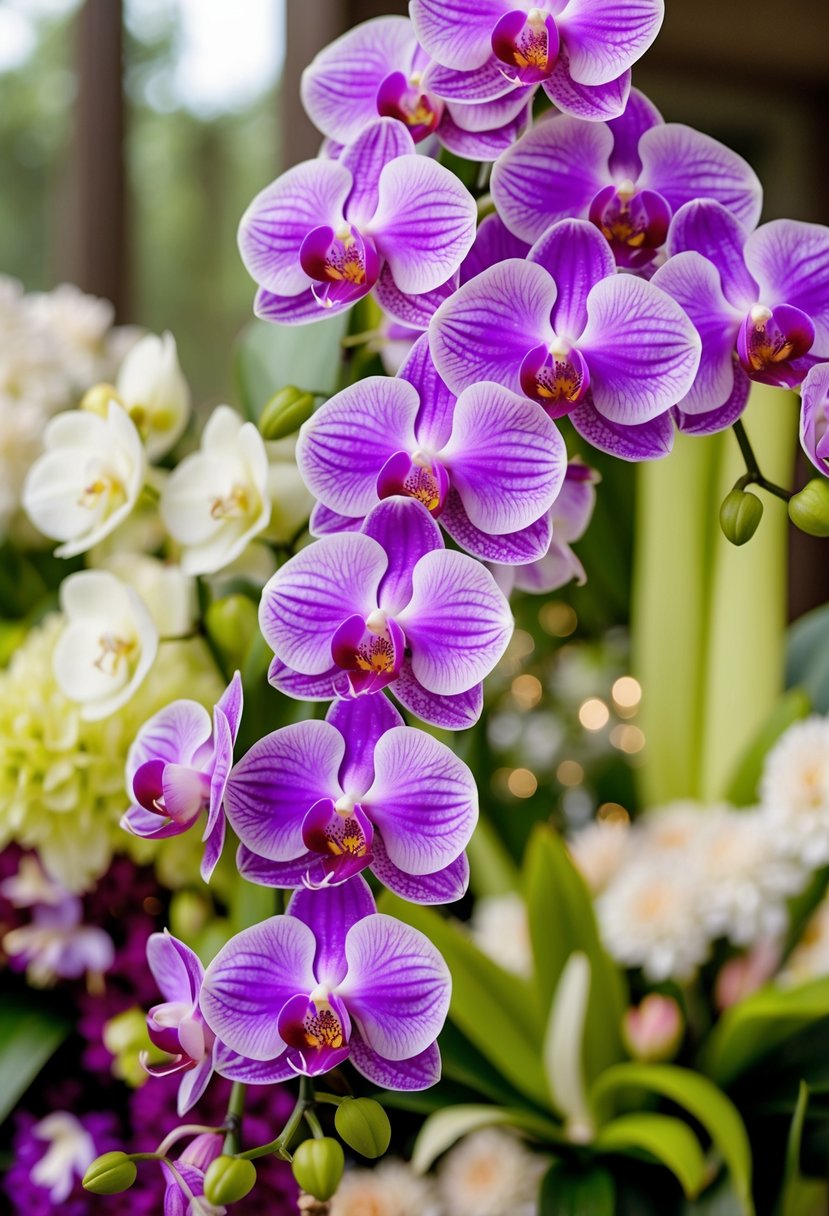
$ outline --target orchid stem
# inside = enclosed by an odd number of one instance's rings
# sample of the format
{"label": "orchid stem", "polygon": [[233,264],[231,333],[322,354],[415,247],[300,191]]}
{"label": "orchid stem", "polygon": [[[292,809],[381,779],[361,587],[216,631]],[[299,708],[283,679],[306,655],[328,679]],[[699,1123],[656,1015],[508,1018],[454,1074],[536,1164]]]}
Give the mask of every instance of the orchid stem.
{"label": "orchid stem", "polygon": [[750,485],[756,485],[783,500],[788,502],[792,496],[792,492],[765,478],[762,474],[756,457],[742,421],[738,419],[732,427],[746,465],[746,474],[738,479],[735,485],[736,489],[744,489]]}
{"label": "orchid stem", "polygon": [[243,1083],[237,1081],[233,1083],[228,1105],[226,1120],[227,1131],[223,1148],[224,1153],[228,1155],[234,1155],[238,1153],[240,1146],[240,1138],[241,1126],[245,1103],[246,1087]]}
{"label": "orchid stem", "polygon": [[309,1078],[302,1076],[300,1080],[299,1092],[295,1106],[282,1131],[276,1139],[265,1145],[237,1154],[242,1159],[251,1160],[264,1156],[274,1154],[285,1160],[292,1160],[288,1147],[307,1110],[313,1103],[315,1099]]}
{"label": "orchid stem", "polygon": [[329,1104],[338,1106],[348,1099],[347,1095],[338,1095],[327,1093],[316,1093],[315,1098],[316,1104]]}
{"label": "orchid stem", "polygon": [[318,1117],[311,1109],[304,1110],[304,1118],[314,1137],[320,1139],[324,1137],[324,1133]]}
{"label": "orchid stem", "polygon": [[211,1134],[220,1134],[226,1127],[214,1127],[203,1125],[191,1124],[180,1126],[171,1131],[157,1147],[156,1154],[161,1157],[165,1157],[173,1146],[180,1139],[188,1135]]}

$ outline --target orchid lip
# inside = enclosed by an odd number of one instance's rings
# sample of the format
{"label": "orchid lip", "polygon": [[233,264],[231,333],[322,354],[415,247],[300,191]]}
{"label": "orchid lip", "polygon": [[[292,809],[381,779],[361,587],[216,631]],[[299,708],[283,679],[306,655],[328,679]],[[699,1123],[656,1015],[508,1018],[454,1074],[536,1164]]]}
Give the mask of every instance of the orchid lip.
{"label": "orchid lip", "polygon": [[377,92],[376,103],[378,114],[383,117],[391,117],[405,124],[416,144],[434,133],[440,123],[443,113],[444,103],[421,89],[421,73],[413,73],[407,78],[403,72],[393,72],[382,81]]}
{"label": "orchid lip", "polygon": [[386,462],[378,475],[376,485],[378,497],[383,499],[400,495],[417,499],[436,519],[445,507],[450,487],[449,475],[443,465],[428,452],[417,448],[412,454],[402,451],[394,453]]}
{"label": "orchid lip", "polygon": [[664,245],[672,217],[672,209],[664,197],[655,190],[638,190],[632,179],[626,179],[619,184],[605,186],[596,193],[589,206],[588,218],[602,233],[610,244],[618,265],[628,269],[640,270],[652,263],[658,250]]}
{"label": "orchid lip", "polygon": [[570,413],[585,397],[589,389],[590,379],[587,364],[580,352],[563,339],[556,337],[551,345],[539,344],[525,356],[520,369],[520,380],[523,391],[527,396],[540,403],[551,417],[558,418]]}
{"label": "orchid lip", "polygon": [[378,279],[381,265],[379,256],[371,239],[363,236],[355,226],[346,223],[335,229],[326,225],[316,227],[307,234],[300,247],[299,260],[303,271],[313,280],[312,291],[322,307],[330,308],[352,304],[370,291]]}
{"label": "orchid lip", "polygon": [[737,338],[737,353],[743,369],[755,381],[781,387],[794,388],[800,384],[805,374],[803,359],[811,350],[815,337],[815,327],[810,317],[795,306],[784,304],[771,308],[757,303],[750,309],[739,330]]}
{"label": "orchid lip", "polygon": [[517,9],[506,13],[499,19],[492,32],[491,39],[492,50],[498,60],[512,69],[513,75],[501,68],[502,74],[515,83],[525,85],[538,83],[551,75],[558,58],[560,46],[560,38],[554,18],[536,7],[527,12]]}

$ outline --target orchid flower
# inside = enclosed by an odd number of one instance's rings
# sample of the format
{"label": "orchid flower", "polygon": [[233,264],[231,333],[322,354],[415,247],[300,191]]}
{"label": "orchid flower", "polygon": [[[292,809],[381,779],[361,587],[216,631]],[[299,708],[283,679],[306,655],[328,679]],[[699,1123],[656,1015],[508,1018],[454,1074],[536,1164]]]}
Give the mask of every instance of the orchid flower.
{"label": "orchid flower", "polygon": [[453,174],[429,158],[415,155],[414,141],[404,125],[389,117],[370,123],[336,160],[318,159],[295,166],[262,191],[249,206],[239,226],[239,246],[244,264],[259,286],[254,312],[266,319],[291,324],[316,320],[353,304],[373,289],[385,264],[400,292],[415,294],[432,291],[453,275],[475,239],[476,206],[473,198]]}
{"label": "orchid flower", "polygon": [[260,628],[275,654],[268,678],[280,691],[301,699],[330,700],[338,696],[377,692],[389,685],[399,701],[423,720],[452,729],[462,729],[478,720],[482,703],[481,682],[504,652],[514,625],[507,602],[487,570],[468,555],[444,549],[439,527],[420,503],[411,498],[394,497],[378,504],[367,516],[360,531],[325,536],[280,567],[263,590],[259,616]]}
{"label": "orchid flower", "polygon": [[818,470],[825,476],[829,476],[829,375],[829,363],[823,363],[811,368],[802,385],[802,398],[800,435],[803,448],[809,458]]}
{"label": "orchid flower", "polygon": [[242,843],[237,863],[243,876],[260,884],[284,887],[337,885],[368,868],[387,886],[405,898],[422,903],[449,903],[465,894],[469,869],[464,853],[478,817],[477,789],[470,770],[449,748],[423,732],[405,726],[399,713],[384,696],[372,696],[336,701],[323,721],[303,721],[270,733],[254,745],[230,773],[225,797],[228,820]]}
{"label": "orchid flower", "polygon": [[47,986],[59,979],[75,979],[88,975],[103,975],[114,961],[114,946],[109,934],[97,926],[82,924],[83,906],[81,900],[47,877],[36,858],[23,856],[17,874],[0,883],[0,893],[16,908],[32,907],[32,922],[10,930],[2,939],[2,947],[14,968],[26,968],[28,981],[35,986]]}
{"label": "orchid flower", "polygon": [[131,348],[120,367],[116,383],[117,400],[122,404],[143,438],[148,459],[152,461],[158,460],[171,450],[183,433],[189,420],[191,403],[190,391],[178,361],[176,341],[171,333],[166,332],[161,336],[147,334]]}
{"label": "orchid flower", "polygon": [[207,815],[203,836],[205,848],[200,870],[204,881],[209,882],[223,848],[225,832],[222,804],[242,712],[242,686],[238,671],[214,708],[212,719],[203,706],[192,700],[177,700],[156,713],[141,729],[129,751],[126,767],[127,795],[134,803],[121,819],[121,825],[135,836],[156,840],[179,835],[189,830],[205,811]]}
{"label": "orchid flower", "polygon": [[330,511],[344,518],[345,527],[356,526],[379,500],[395,495],[409,496],[420,502],[458,543],[479,559],[512,562],[530,561],[543,555],[551,537],[546,515],[562,485],[566,462],[565,446],[553,422],[534,403],[493,382],[471,385],[456,399],[445,386],[430,361],[427,335],[421,336],[397,379],[374,377],[363,379],[331,398],[302,427],[296,456],[307,485],[324,509],[316,512],[317,521],[324,519],[324,531],[333,531]]}
{"label": "orchid flower", "polygon": [[161,1167],[165,1182],[165,1188],[163,1216],[225,1216],[226,1206],[209,1203],[204,1196],[204,1183],[206,1173],[211,1163],[222,1153],[224,1136],[213,1133],[200,1133],[190,1142],[174,1163],[175,1173],[166,1162]]}
{"label": "orchid flower", "polygon": [[222,948],[207,969],[200,999],[204,1016],[215,1035],[234,1052],[250,1061],[223,1070],[237,1080],[280,1081],[298,1074],[317,1076],[349,1060],[371,1082],[390,1089],[419,1090],[434,1084],[440,1077],[440,1058],[436,1041],[448,1009],[451,981],[444,959],[422,933],[388,916],[377,913],[368,886],[359,875],[340,887],[295,891],[285,916],[276,916],[236,935]]}
{"label": "orchid flower", "polygon": [[537,241],[524,261],[509,259],[477,275],[441,305],[429,326],[430,349],[438,372],[452,391],[459,393],[478,381],[494,381],[533,398],[554,418],[568,414],[577,431],[594,446],[628,460],[652,459],[667,455],[674,437],[670,410],[690,389],[699,362],[700,338],[682,308],[655,285],[627,274],[618,274],[610,246],[595,226],[581,219],[556,223]]}
{"label": "orchid flower", "polygon": [[423,90],[423,77],[430,60],[419,46],[410,20],[401,16],[381,16],[358,25],[321,50],[302,74],[301,93],[305,111],[323,135],[341,145],[357,139],[364,127],[382,115],[403,122],[416,144],[434,135],[449,151],[472,160],[490,161],[516,138],[529,119],[528,99],[524,91],[513,92],[505,97],[471,105],[448,103]]}
{"label": "orchid flower", "polygon": [[590,120],[614,118],[623,111],[630,87],[630,69],[656,38],[664,13],[663,0],[479,0],[473,6],[463,0],[411,0],[410,12],[420,44],[436,62],[427,72],[423,87],[452,103],[479,103],[517,92],[527,100],[539,85],[560,110]]}
{"label": "orchid flower", "polygon": [[563,114],[541,121],[498,158],[492,173],[493,200],[508,229],[524,240],[536,241],[552,223],[568,218],[590,219],[608,239],[619,267],[648,271],[665,242],[672,215],[684,204],[701,196],[719,201],[750,229],[758,224],[762,202],[762,186],[745,159],[710,137],[682,124],[665,124],[655,106],[641,93],[633,89],[623,115],[607,123],[588,122]]}
{"label": "orchid flower", "polygon": [[731,425],[745,408],[751,381],[788,388],[799,386],[813,364],[829,358],[829,227],[789,220],[774,220],[748,234],[736,218],[718,202],[706,199],[685,204],[674,216],[668,238],[669,260],[651,280],[683,306],[702,338],[702,357],[695,380],[678,404],[677,414],[683,429],[705,434]]}

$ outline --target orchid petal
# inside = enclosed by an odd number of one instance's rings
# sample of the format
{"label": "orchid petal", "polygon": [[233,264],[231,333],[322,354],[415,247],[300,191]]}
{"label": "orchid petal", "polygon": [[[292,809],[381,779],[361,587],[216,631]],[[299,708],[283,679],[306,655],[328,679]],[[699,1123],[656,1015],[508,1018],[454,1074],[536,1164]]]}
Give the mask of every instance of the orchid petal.
{"label": "orchid petal", "polygon": [[226,826],[224,817],[219,815],[212,827],[208,829],[204,841],[204,850],[200,866],[200,874],[204,883],[209,883],[216,866],[221,858],[226,834]]}
{"label": "orchid petal", "polygon": [[456,106],[476,106],[488,104],[515,95],[528,105],[532,102],[536,89],[536,85],[525,85],[508,77],[500,60],[491,51],[488,59],[478,67],[467,71],[445,67],[436,62],[431,64],[424,75],[422,87],[447,102]]}
{"label": "orchid petal", "polygon": [[381,174],[385,166],[397,158],[414,154],[415,148],[413,139],[404,125],[395,119],[387,117],[379,117],[362,130],[354,142],[345,148],[339,159],[351,174],[354,183],[345,205],[345,213],[349,221],[361,227],[371,220],[377,210],[379,198],[378,193]]}
{"label": "orchid petal", "polygon": [[706,258],[717,267],[726,300],[742,314],[759,300],[760,289],[746,267],[743,251],[747,234],[746,230],[735,217],[720,203],[712,199],[702,199],[685,204],[675,215],[670,226],[667,246],[670,254],[669,265],[675,255],[687,251],[694,251]]}
{"label": "orchid petal", "polygon": [[325,884],[326,872],[323,858],[315,852],[307,851],[289,861],[272,861],[261,857],[241,843],[237,849],[236,863],[239,874],[247,881],[262,886],[293,890],[303,885]]}
{"label": "orchid petal", "polygon": [[320,701],[328,701],[339,695],[338,690],[339,682],[344,681],[343,688],[347,690],[347,679],[335,664],[316,677],[296,672],[289,668],[278,658],[274,658],[269,666],[268,679],[270,684],[284,694],[299,700]]}
{"label": "orchid petal", "polygon": [[415,1056],[405,1060],[389,1061],[367,1046],[359,1036],[355,1034],[350,1044],[350,1061],[356,1070],[373,1083],[385,1089],[403,1091],[418,1091],[431,1087],[441,1079],[441,1059],[437,1044],[433,1043]]}
{"label": "orchid petal", "polygon": [[800,438],[803,449],[810,460],[822,475],[826,476],[829,472],[829,464],[826,438],[829,413],[829,364],[820,364],[810,369],[803,383],[800,428]]}
{"label": "orchid petal", "polygon": [[529,594],[548,594],[566,585],[574,580],[581,586],[586,582],[586,575],[581,562],[566,542],[560,542],[554,538],[546,554],[539,561],[514,569],[514,587]]}
{"label": "orchid petal", "polygon": [[608,242],[594,225],[585,220],[562,220],[550,228],[532,247],[528,255],[528,260],[544,267],[555,280],[558,292],[552,312],[551,322],[556,334],[574,343],[584,331],[588,316],[587,301],[592,288],[604,279],[616,275],[616,264]]}
{"label": "orchid petal", "polygon": [[346,973],[346,939],[351,928],[364,918],[376,914],[376,906],[368,884],[360,875],[346,883],[317,890],[299,889],[293,893],[285,915],[298,919],[308,926],[314,934],[317,945],[314,964],[314,971],[317,981],[332,988],[340,983]]}
{"label": "orchid petal", "polygon": [[529,250],[529,244],[512,233],[498,214],[492,213],[482,220],[478,227],[472,248],[461,265],[460,274],[461,283],[466,283],[484,270],[509,258],[524,259]]}
{"label": "orchid petal", "polygon": [[423,721],[446,730],[463,730],[473,725],[479,720],[483,705],[482,683],[478,683],[464,693],[449,695],[436,694],[424,688],[413,674],[410,664],[405,662],[393,686],[394,694],[401,705]]}
{"label": "orchid petal", "polygon": [[315,538],[344,531],[359,531],[362,523],[362,517],[358,516],[354,517],[341,515],[329,509],[318,501],[312,510],[308,526],[310,534]]}
{"label": "orchid petal", "polygon": [[180,834],[187,829],[168,819],[165,815],[152,812],[139,805],[134,805],[121,817],[121,826],[132,834],[145,839],[166,839]]}
{"label": "orchid petal", "polygon": [[[289,325],[302,325],[325,319],[337,311],[342,311],[351,304],[340,300],[323,304],[309,286],[303,291],[294,295],[285,296],[272,293],[261,287],[257,293],[254,300],[254,314],[258,319]],[[366,286],[366,295],[371,287]],[[306,275],[305,279],[306,285],[308,280]]]}
{"label": "orchid petal", "polygon": [[432,316],[443,301],[455,292],[458,284],[457,271],[444,283],[431,291],[418,294],[404,293],[395,283],[390,266],[384,263],[375,290],[375,295],[378,302],[385,312],[396,322],[412,329],[422,331],[427,329]]}
{"label": "orchid petal", "polygon": [[799,309],[809,316],[816,330],[812,352],[822,358],[829,358],[829,228],[821,225],[789,220],[776,220],[764,225],[748,236],[745,247],[746,265],[760,286],[760,300],[772,307],[784,303]]}
{"label": "orchid petal", "polygon": [[528,526],[512,532],[496,535],[476,527],[471,522],[461,499],[456,491],[451,491],[440,518],[441,525],[458,545],[480,561],[504,563],[510,565],[534,562],[546,554],[552,535],[551,515],[547,511],[537,520]]}
{"label": "orchid petal", "polygon": [[588,85],[576,82],[570,74],[568,58],[563,48],[550,78],[542,82],[542,88],[549,98],[562,112],[582,120],[604,122],[614,119],[623,113],[630,93],[631,75],[630,71],[623,72],[619,77],[604,84]]}
{"label": "orchid petal", "polygon": [[160,710],[142,726],[128,753],[126,765],[127,790],[129,798],[133,796],[133,781],[139,768],[146,763],[157,760],[166,763],[189,764],[201,746],[210,739],[212,728],[209,714],[202,705],[190,700],[182,699],[171,703]]}
{"label": "orchid petal", "polygon": [[431,874],[413,875],[395,866],[388,856],[381,834],[377,833],[374,838],[371,870],[384,886],[394,893],[411,902],[422,904],[444,904],[458,901],[467,891],[469,880],[469,865],[466,854],[462,853],[449,865]]}
{"label": "orchid petal", "polygon": [[212,1055],[208,1053],[195,1068],[187,1071],[182,1078],[177,1095],[177,1114],[181,1119],[196,1104],[203,1095],[214,1072],[214,1066]]}
{"label": "orchid petal", "polygon": [[234,743],[237,736],[243,708],[243,689],[240,671],[236,671],[227,687],[220,697],[216,707],[222,710],[230,728],[232,739]]}
{"label": "orchid petal", "polygon": [[343,791],[360,798],[375,780],[374,751],[378,740],[392,728],[402,726],[403,720],[400,714],[385,696],[378,694],[334,701],[326,715],[326,721],[339,731],[345,742],[345,752],[339,771],[339,784]]}
{"label": "orchid petal", "polygon": [[578,433],[596,448],[628,461],[653,460],[666,456],[672,449],[674,438],[674,428],[669,410],[646,422],[638,424],[626,424],[610,420],[604,414],[599,412],[588,398],[570,414],[570,419]]}
{"label": "orchid petal", "polygon": [[498,19],[512,7],[511,0],[476,0],[474,13],[470,12],[468,0],[410,0],[410,14],[418,41],[431,57],[450,68],[463,69],[477,68],[491,57],[491,32]]}
{"label": "orchid petal", "polygon": [[[517,114],[501,124],[479,130],[468,130],[463,122],[466,112],[485,108],[476,106],[465,106],[455,103],[455,110],[448,102],[438,130],[438,136],[442,145],[455,155],[466,159],[485,162],[494,161],[505,149],[509,148],[528,126],[531,121],[531,105],[522,97],[516,98],[519,105]],[[497,101],[485,103],[487,107],[501,104]],[[510,99],[511,106],[515,103]]]}
{"label": "orchid petal", "polygon": [[167,1002],[179,1002],[194,1005],[198,999],[204,971],[200,961],[191,949],[166,931],[162,933],[152,933],[147,942],[147,963],[161,993]]}
{"label": "orchid petal", "polygon": [[636,182],[642,170],[642,164],[638,149],[639,142],[645,131],[664,122],[662,116],[653,103],[639,90],[631,89],[624,113],[618,117],[609,121],[608,127],[613,137],[613,149],[610,159],[610,169],[614,178],[629,179]]}
{"label": "orchid petal", "polygon": [[604,0],[569,0],[556,19],[568,52],[572,77],[584,85],[603,85],[633,66],[655,40],[664,17],[664,0],[616,0],[615,4]]}
{"label": "orchid petal", "polygon": [[265,1061],[252,1060],[232,1050],[218,1039],[214,1051],[214,1066],[217,1073],[226,1079],[252,1085],[269,1085],[291,1079],[296,1076],[295,1071],[287,1061],[287,1051],[273,1059]]}
{"label": "orchid petal", "polygon": [[214,829],[221,815],[224,793],[227,780],[233,761],[234,735],[229,722],[219,703],[214,709],[214,745],[212,761],[213,769],[210,782],[209,809],[203,840],[207,840]]}
{"label": "orchid petal", "polygon": [[733,389],[725,403],[716,409],[694,414],[686,413],[682,408],[682,403],[672,411],[678,429],[688,434],[701,435],[712,434],[728,428],[741,416],[747,404],[752,382],[735,359]]}
{"label": "orchid petal", "polygon": [[398,373],[398,378],[412,384],[417,391],[420,399],[420,406],[415,425],[418,444],[434,450],[440,450],[448,440],[451,430],[456,397],[449,389],[437,371],[432,360],[428,335],[423,333],[413,345]]}
{"label": "orchid petal", "polygon": [[395,617],[411,598],[413,572],[422,558],[443,545],[439,528],[429,513],[414,499],[397,496],[378,503],[370,512],[363,525],[363,533],[382,546],[388,557],[388,566],[378,590],[378,602],[381,610]]}
{"label": "orchid petal", "polygon": [[684,204],[702,198],[713,199],[719,202],[750,230],[758,223],[762,206],[762,186],[751,166],[738,154],[711,137],[683,124],[671,123],[658,125],[644,132],[639,144],[642,172],[637,184],[640,189],[651,189],[659,192],[676,212]]}

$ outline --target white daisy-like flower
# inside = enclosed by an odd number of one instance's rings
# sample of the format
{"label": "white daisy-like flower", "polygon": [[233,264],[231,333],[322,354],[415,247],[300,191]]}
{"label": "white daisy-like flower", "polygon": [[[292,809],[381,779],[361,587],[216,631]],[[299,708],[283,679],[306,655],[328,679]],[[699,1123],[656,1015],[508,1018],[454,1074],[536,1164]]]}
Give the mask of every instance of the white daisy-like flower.
{"label": "white daisy-like flower", "polygon": [[528,976],[532,973],[533,961],[526,906],[519,895],[511,893],[506,895],[482,897],[477,900],[469,923],[469,930],[475,943],[481,951],[505,969],[523,976]]}
{"label": "white daisy-like flower", "polygon": [[661,807],[649,811],[636,822],[637,854],[644,850],[687,858],[696,848],[701,838],[702,817],[717,809],[691,800],[678,800]]}
{"label": "white daisy-like flower", "polygon": [[829,862],[829,718],[813,716],[790,727],[767,756],[760,790],[761,798],[777,836],[778,847],[799,858],[807,867],[814,869]]}
{"label": "white daisy-like flower", "polygon": [[631,854],[631,829],[628,819],[607,819],[590,823],[573,835],[567,843],[573,861],[593,894],[597,894],[605,888]]}
{"label": "white daisy-like flower", "polygon": [[191,404],[190,390],[179,365],[176,342],[172,334],[166,332],[160,336],[148,333],[132,347],[119,369],[116,384],[118,397],[139,431],[144,441],[148,459],[155,462],[169,452],[184,432],[190,416]]}
{"label": "white daisy-like flower", "polygon": [[345,1174],[335,1195],[331,1201],[331,1216],[439,1216],[430,1181],[415,1175],[409,1166],[401,1161],[386,1160],[373,1169],[354,1169]]}
{"label": "white daisy-like flower", "polygon": [[537,1196],[541,1178],[549,1166],[548,1160],[530,1152],[518,1138],[500,1129],[486,1128],[466,1137],[445,1157],[438,1174],[438,1191],[444,1210],[454,1216],[526,1216],[532,1216],[537,1210]]}

